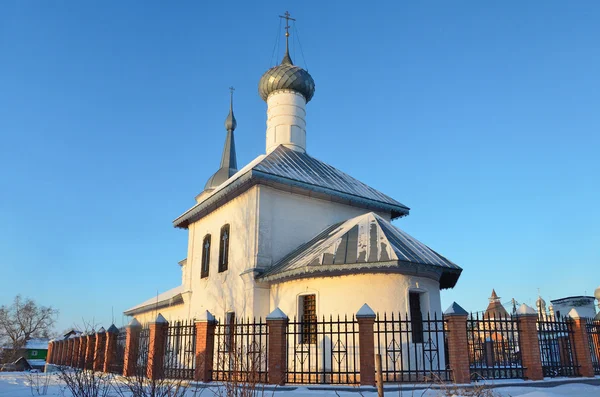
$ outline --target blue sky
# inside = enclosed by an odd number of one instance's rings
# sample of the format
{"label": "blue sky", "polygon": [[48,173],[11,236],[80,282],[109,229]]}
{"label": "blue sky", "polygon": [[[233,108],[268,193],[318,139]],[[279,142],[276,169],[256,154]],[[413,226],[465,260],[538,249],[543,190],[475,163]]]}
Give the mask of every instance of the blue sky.
{"label": "blue sky", "polygon": [[306,60],[302,59],[297,42],[292,48],[293,61],[308,69],[316,81],[316,95],[307,108],[308,152],[412,207],[410,216],[394,223],[465,269],[455,289],[442,294],[444,308],[455,300],[470,311],[484,308],[493,287],[505,301],[534,302],[539,287],[545,300],[593,292],[600,282],[600,155],[600,53],[598,49],[600,3],[591,1],[568,3],[556,1],[508,2],[291,2],[287,1],[243,2],[53,2],[8,0],[0,2],[0,265],[0,303],[9,303],[17,292],[61,309],[57,328],[62,329],[84,320],[109,325],[114,310],[117,326],[123,322],[121,311],[181,282],[178,261],[186,256],[187,232],[172,227],[171,221],[190,207],[219,162],[225,134],[223,123],[228,110],[228,86],[235,85],[236,141],[240,167],[264,151],[266,106],[257,93],[258,78],[272,65],[280,14],[289,9],[294,17]]}

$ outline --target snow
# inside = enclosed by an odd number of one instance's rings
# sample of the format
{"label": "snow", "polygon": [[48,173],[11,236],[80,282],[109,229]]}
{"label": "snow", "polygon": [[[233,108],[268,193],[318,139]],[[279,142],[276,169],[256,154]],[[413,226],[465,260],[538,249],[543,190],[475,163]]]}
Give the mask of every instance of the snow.
{"label": "snow", "polygon": [[[600,376],[593,379],[578,378],[575,383],[562,384],[556,386],[552,385],[561,380],[555,379],[544,382],[522,382],[524,386],[513,386],[499,387],[492,390],[494,397],[587,397],[600,396]],[[32,397],[31,382],[43,384],[45,379],[49,376],[48,396],[63,396],[62,390],[64,385],[55,374],[32,374],[21,372],[0,372],[0,397]],[[336,388],[329,386],[323,386],[305,387],[285,387],[275,390],[274,396],[279,397],[288,395],[292,397],[338,396],[345,397],[376,397],[377,393],[371,388],[358,394],[358,388],[350,387],[342,387]],[[403,385],[400,393],[397,386],[389,385],[386,389],[385,396],[399,396],[446,397],[445,390],[420,390],[412,391],[410,385]],[[590,380],[595,381],[596,385],[582,383]],[[574,379],[561,379],[573,383]],[[187,394],[192,397],[194,393],[190,390]],[[498,386],[504,382],[493,382]],[[69,397],[68,391],[63,395]],[[272,395],[270,391],[264,395]],[[216,383],[209,386],[217,387]],[[526,383],[532,386],[527,387]],[[423,384],[417,387],[422,388]]]}

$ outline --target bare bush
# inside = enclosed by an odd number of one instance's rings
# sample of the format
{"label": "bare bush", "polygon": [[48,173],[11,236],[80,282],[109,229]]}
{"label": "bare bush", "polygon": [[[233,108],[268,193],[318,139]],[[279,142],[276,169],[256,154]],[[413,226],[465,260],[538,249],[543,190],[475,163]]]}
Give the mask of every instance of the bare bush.
{"label": "bare bush", "polygon": [[[65,386],[61,391],[63,396],[68,397],[107,397],[112,387],[112,375],[87,369],[75,368],[60,366],[58,369],[58,378],[64,382]],[[70,392],[70,395],[66,394],[66,391]]]}
{"label": "bare bush", "polygon": [[25,376],[26,381],[29,385],[32,396],[43,396],[48,394],[48,389],[52,375],[45,373],[35,372],[37,373],[31,373]]}

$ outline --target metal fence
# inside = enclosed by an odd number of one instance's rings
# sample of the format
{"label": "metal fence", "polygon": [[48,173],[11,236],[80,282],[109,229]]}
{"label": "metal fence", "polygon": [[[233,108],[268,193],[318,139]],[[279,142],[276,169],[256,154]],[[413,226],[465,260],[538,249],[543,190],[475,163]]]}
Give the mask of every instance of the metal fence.
{"label": "metal fence", "polygon": [[144,325],[140,332],[136,355],[137,358],[136,363],[136,375],[139,376],[146,377],[147,373],[149,350],[149,329],[148,325]]}
{"label": "metal fence", "polygon": [[600,320],[588,319],[586,321],[586,326],[588,337],[590,352],[590,354],[595,375],[600,375]]}
{"label": "metal fence", "polygon": [[523,378],[524,374],[519,341],[519,328],[517,318],[509,315],[499,313],[488,315],[482,315],[478,313],[470,315],[467,321],[467,337],[469,349],[469,358],[471,378],[475,380],[480,379],[506,379]]}
{"label": "metal fence", "polygon": [[287,362],[286,383],[313,384],[356,384],[360,382],[359,369],[358,323],[354,317],[348,319],[348,317],[334,319],[331,315],[329,321],[324,317],[320,321],[315,318],[309,321],[297,321],[295,317],[288,325],[286,332],[287,346]]}
{"label": "metal fence", "polygon": [[216,381],[226,381],[260,383],[267,383],[267,359],[268,347],[267,343],[268,329],[267,325],[261,318],[257,321],[229,319],[224,323],[219,321],[215,328],[215,347],[213,362],[212,379]]}
{"label": "metal fence", "polygon": [[126,327],[121,327],[117,335],[113,353],[113,360],[111,363],[110,368],[108,368],[109,372],[117,374],[123,374],[124,358],[126,342]]}
{"label": "metal fence", "polygon": [[191,380],[194,378],[195,364],[196,327],[192,320],[183,321],[179,321],[169,324],[166,341],[164,363],[164,371],[165,377],[173,379],[187,379]]}
{"label": "metal fence", "polygon": [[573,376],[579,376],[579,371],[575,353],[575,347],[573,339],[573,321],[569,318],[552,317],[554,318],[538,318],[537,325],[538,338],[544,377]]}
{"label": "metal fence", "polygon": [[382,373],[384,382],[412,382],[443,381],[450,380],[450,372],[448,368],[447,355],[445,350],[446,336],[445,322],[434,313],[433,320],[428,313],[427,319],[412,321],[406,313],[403,317],[400,313],[394,316],[393,312],[389,318],[385,313],[382,318],[378,315],[375,321],[374,335],[375,339],[375,353],[379,353],[382,358]]}

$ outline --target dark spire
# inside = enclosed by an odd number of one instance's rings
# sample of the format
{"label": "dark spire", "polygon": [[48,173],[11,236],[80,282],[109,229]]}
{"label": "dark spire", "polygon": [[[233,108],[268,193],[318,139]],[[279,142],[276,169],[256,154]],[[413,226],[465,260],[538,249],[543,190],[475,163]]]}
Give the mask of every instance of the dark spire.
{"label": "dark spire", "polygon": [[234,135],[234,131],[237,125],[233,110],[233,96],[234,88],[230,86],[230,110],[225,122],[225,127],[227,132],[219,170],[208,180],[205,186],[205,190],[211,190],[219,186],[237,172],[237,165],[235,145]]}
{"label": "dark spire", "polygon": [[290,37],[289,30],[290,26],[289,25],[289,20],[295,21],[295,19],[290,17],[290,15],[288,11],[286,11],[284,15],[279,17],[282,18],[286,19],[286,25],[285,27],[286,31],[285,35],[286,39],[286,48],[284,57],[282,60],[281,64],[284,64],[293,65],[293,63],[289,54],[289,35]]}

